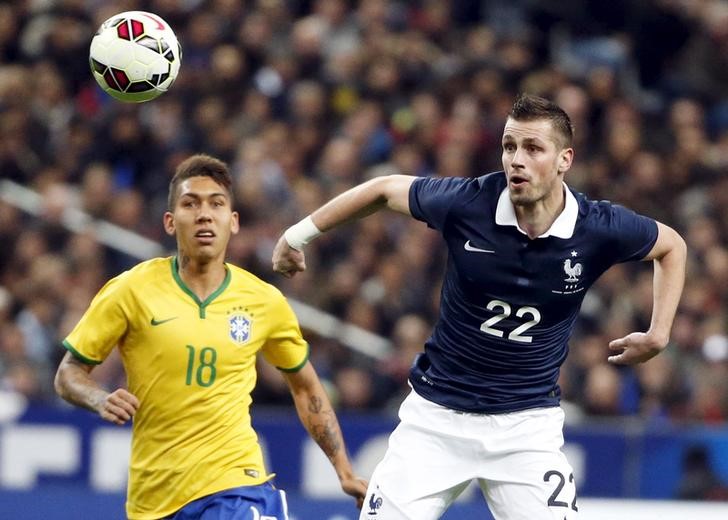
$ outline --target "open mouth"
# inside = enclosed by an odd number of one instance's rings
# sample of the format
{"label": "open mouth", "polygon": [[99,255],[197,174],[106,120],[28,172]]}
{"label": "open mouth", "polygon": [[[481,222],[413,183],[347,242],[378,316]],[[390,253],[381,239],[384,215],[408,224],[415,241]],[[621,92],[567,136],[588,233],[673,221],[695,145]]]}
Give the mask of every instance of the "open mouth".
{"label": "open mouth", "polygon": [[527,184],[528,180],[526,177],[518,175],[512,175],[509,179],[509,183],[512,185],[517,187],[520,186]]}
{"label": "open mouth", "polygon": [[199,241],[203,243],[211,243],[214,239],[216,235],[213,231],[209,230],[200,230],[194,234],[195,238]]}

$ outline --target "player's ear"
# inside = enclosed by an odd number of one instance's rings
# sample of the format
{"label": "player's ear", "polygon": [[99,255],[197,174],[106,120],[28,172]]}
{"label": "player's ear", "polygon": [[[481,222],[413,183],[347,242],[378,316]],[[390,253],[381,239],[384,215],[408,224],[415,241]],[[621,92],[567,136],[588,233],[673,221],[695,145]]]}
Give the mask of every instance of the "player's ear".
{"label": "player's ear", "polygon": [[168,211],[163,214],[163,225],[166,233],[172,237],[175,233],[174,215],[171,212]]}
{"label": "player's ear", "polygon": [[239,213],[235,211],[233,211],[231,215],[231,233],[233,234],[237,234],[239,230]]}
{"label": "player's ear", "polygon": [[558,173],[564,173],[569,170],[573,161],[574,156],[574,152],[573,148],[565,148],[560,152],[558,162]]}

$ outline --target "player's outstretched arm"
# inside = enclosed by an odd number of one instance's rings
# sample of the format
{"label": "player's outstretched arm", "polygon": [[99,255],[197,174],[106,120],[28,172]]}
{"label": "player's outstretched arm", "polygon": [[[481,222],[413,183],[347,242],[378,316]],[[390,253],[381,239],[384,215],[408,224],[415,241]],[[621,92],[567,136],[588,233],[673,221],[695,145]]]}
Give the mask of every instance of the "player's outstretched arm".
{"label": "player's outstretched arm", "polygon": [[311,363],[307,362],[302,369],[294,373],[283,373],[292,394],[299,418],[311,437],[320,447],[329,459],[334,467],[344,492],[355,498],[357,507],[361,509],[366,493],[368,482],[354,475],[352,467],[337,418],[329,399]]}
{"label": "player's outstretched arm", "polygon": [[65,400],[77,406],[86,408],[99,414],[103,419],[116,424],[123,425],[134,416],[139,406],[139,401],[134,395],[124,389],[118,389],[110,393],[101,388],[89,375],[94,366],[82,362],[69,352],[67,352],[61,362],[57,371],[54,384],[56,392]]}
{"label": "player's outstretched arm", "polygon": [[362,218],[386,207],[395,211],[409,215],[409,188],[416,177],[401,175],[389,175],[375,178],[342,193],[287,230],[275,246],[272,259],[273,270],[291,278],[297,272],[305,270],[305,258],[302,250],[304,246],[322,233],[348,222]]}
{"label": "player's outstretched arm", "polygon": [[632,333],[622,338],[611,341],[608,347],[616,353],[608,358],[610,363],[629,365],[647,361],[662,351],[667,345],[672,325],[682,292],[685,276],[686,254],[686,246],[684,241],[675,230],[658,222],[658,238],[653,248],[643,260],[654,260],[653,307],[650,328],[646,333]]}

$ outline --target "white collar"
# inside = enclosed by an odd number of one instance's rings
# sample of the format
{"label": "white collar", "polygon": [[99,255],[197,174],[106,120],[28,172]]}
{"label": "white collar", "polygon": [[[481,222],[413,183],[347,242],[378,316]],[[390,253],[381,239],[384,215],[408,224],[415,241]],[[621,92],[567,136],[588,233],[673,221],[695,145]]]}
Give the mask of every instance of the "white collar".
{"label": "white collar", "polygon": [[[574,196],[564,182],[563,186],[565,197],[565,207],[548,230],[541,234],[538,238],[553,236],[564,239],[572,238],[578,215],[578,204]],[[506,226],[515,226],[522,234],[528,234],[519,227],[514,206],[509,197],[508,188],[505,188],[500,194],[497,205],[495,218],[496,224]]]}

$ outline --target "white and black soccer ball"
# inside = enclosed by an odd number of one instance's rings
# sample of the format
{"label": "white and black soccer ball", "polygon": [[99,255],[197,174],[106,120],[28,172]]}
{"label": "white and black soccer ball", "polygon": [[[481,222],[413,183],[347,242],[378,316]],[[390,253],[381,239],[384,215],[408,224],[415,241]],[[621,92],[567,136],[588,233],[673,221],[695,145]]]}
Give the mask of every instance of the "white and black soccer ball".
{"label": "white and black soccer ball", "polygon": [[118,100],[126,102],[142,102],[152,100],[168,90],[175,80],[180,69],[182,53],[180,45],[172,29],[162,18],[155,14],[142,11],[129,11],[120,13],[111,17],[103,23],[91,41],[90,50],[90,66],[94,77],[103,90]]}

